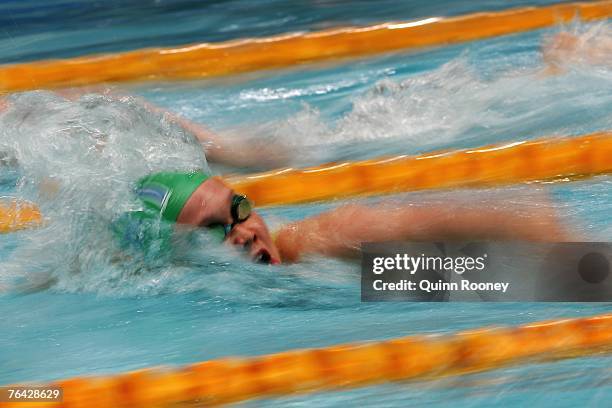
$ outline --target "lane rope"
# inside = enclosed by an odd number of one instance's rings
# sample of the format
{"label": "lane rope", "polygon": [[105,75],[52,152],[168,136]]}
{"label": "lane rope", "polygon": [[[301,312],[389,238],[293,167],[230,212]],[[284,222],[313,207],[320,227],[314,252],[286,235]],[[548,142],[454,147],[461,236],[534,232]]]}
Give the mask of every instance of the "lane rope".
{"label": "lane rope", "polygon": [[256,357],[218,359],[197,363],[176,369],[164,368],[152,368],[117,375],[94,377],[78,377],[54,382],[45,386],[57,385],[63,388],[64,403],[0,403],[0,408],[51,407],[90,408],[123,407],[127,408],[176,406],[175,404],[194,402],[205,405],[231,403],[255,398],[283,396],[320,391],[352,388],[381,383],[414,380],[428,380],[451,375],[460,375],[495,369],[514,364],[572,358],[612,352],[612,314],[598,316],[535,322],[516,327],[484,328],[447,335],[417,335],[383,341],[352,343],[317,349],[294,350]]}
{"label": "lane rope", "polygon": [[241,39],[217,43],[205,43],[186,45],[175,48],[149,48],[120,53],[93,55],[61,60],[49,60],[0,66],[0,94],[33,89],[78,86],[113,82],[159,80],[195,79],[292,66],[298,64],[341,58],[364,56],[393,51],[451,44],[534,30],[569,22],[576,18],[587,21],[612,17],[612,0],[601,1],[560,4],[542,7],[525,7],[493,12],[484,12],[452,17],[431,17],[416,21],[392,22],[363,27],[340,28],[308,33],[291,33],[265,38]]}
{"label": "lane rope", "polygon": [[283,205],[329,200],[357,196],[388,194],[421,190],[475,187],[494,187],[518,183],[593,176],[612,172],[612,132],[602,132],[569,138],[552,137],[528,141],[510,142],[456,151],[439,151],[416,156],[404,156],[386,157],[363,161],[334,163],[302,169],[284,169],[247,176],[225,177],[226,181],[233,189],[249,196],[258,206]]}
{"label": "lane rope", "polygon": [[[356,196],[366,196],[425,190],[459,188],[487,188],[529,182],[565,181],[612,173],[612,132],[601,132],[570,138],[552,137],[527,141],[510,142],[469,149],[450,151],[439,151],[416,156],[404,155],[352,162],[335,163],[301,169],[289,168],[245,176],[224,176],[225,182],[236,191],[249,196],[257,206],[286,205],[340,199]],[[33,204],[14,202],[3,205],[0,199],[0,232],[12,232],[42,223],[40,212]]]}

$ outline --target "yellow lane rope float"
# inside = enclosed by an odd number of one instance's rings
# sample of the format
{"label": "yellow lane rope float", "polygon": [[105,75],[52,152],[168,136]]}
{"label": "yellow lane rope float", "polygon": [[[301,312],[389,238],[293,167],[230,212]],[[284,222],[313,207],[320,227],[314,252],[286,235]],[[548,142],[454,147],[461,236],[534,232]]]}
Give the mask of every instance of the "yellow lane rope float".
{"label": "yellow lane rope float", "polygon": [[259,206],[300,203],[335,199],[358,195],[373,195],[431,189],[474,187],[490,187],[532,181],[543,181],[562,178],[585,177],[612,172],[612,132],[602,132],[571,138],[550,138],[528,141],[511,142],[457,151],[435,152],[417,156],[399,156],[354,162],[335,163],[303,169],[286,169],[246,176],[226,177],[226,181],[233,189],[249,196]]}
{"label": "yellow lane rope float", "polygon": [[38,208],[33,204],[23,201],[18,201],[14,199],[0,199],[0,233],[12,232],[31,227],[36,226],[41,224],[42,220],[41,214]]}
{"label": "yellow lane rope float", "polygon": [[244,39],[218,43],[206,43],[187,45],[177,48],[153,48],[113,54],[87,56],[63,60],[52,60],[9,65],[0,68],[0,93],[12,92],[31,89],[76,86],[109,82],[202,78],[290,66],[295,64],[340,58],[362,56],[392,51],[457,43],[548,27],[577,18],[587,21],[612,17],[612,0],[601,1],[552,5],[545,7],[527,7],[495,12],[486,12],[446,18],[434,17],[416,21],[387,23],[364,27],[351,27],[308,33],[294,33],[265,38]]}
{"label": "yellow lane rope float", "polygon": [[83,408],[123,407],[127,408],[177,406],[182,403],[197,402],[205,405],[235,402],[255,398],[289,395],[299,393],[350,388],[395,381],[422,380],[489,370],[513,364],[579,357],[612,351],[612,314],[582,318],[564,319],[532,323],[512,328],[486,328],[449,335],[420,335],[367,343],[355,343],[316,349],[294,350],[263,356],[243,358],[228,358],[197,363],[178,369],[155,368],[106,377],[79,377],[44,385],[63,388],[63,403],[0,403],[0,408],[50,407]]}
{"label": "yellow lane rope float", "polygon": [[[570,138],[547,138],[528,141],[512,142],[456,151],[439,151],[416,156],[398,156],[353,162],[334,163],[302,169],[285,169],[245,176],[227,176],[223,179],[236,191],[247,195],[259,206],[283,205],[338,199],[353,196],[379,195],[430,189],[478,187],[493,187],[525,182],[580,178],[603,174],[612,173],[612,132],[601,132]],[[0,232],[9,232],[35,225],[41,221],[41,216],[35,206],[28,204],[19,205],[15,202],[3,205],[0,200]]]}

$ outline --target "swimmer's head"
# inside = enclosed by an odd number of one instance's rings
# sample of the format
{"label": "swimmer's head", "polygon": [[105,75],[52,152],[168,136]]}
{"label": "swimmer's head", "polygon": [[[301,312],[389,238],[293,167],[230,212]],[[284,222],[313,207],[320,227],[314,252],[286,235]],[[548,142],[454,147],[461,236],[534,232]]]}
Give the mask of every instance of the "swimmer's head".
{"label": "swimmer's head", "polygon": [[245,249],[254,261],[276,264],[280,262],[280,257],[267,228],[260,216],[251,213],[251,202],[244,196],[236,194],[217,177],[211,177],[200,171],[193,172],[168,172],[156,173],[141,179],[137,186],[136,193],[144,203],[148,210],[155,213],[164,220],[177,223],[209,228],[222,240]]}

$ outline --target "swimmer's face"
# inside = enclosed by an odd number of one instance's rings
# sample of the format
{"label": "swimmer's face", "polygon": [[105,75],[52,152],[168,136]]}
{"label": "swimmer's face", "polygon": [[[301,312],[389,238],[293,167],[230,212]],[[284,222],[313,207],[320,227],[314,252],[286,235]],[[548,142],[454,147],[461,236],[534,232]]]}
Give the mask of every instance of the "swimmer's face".
{"label": "swimmer's face", "polygon": [[259,214],[253,212],[248,219],[241,223],[235,225],[230,232],[226,240],[229,244],[243,248],[254,262],[277,264],[281,263],[280,255],[278,250],[275,245],[267,227]]}
{"label": "swimmer's face", "polygon": [[[178,223],[204,227],[216,224],[231,225],[233,221],[231,213],[231,205],[234,192],[219,179],[213,177],[202,183],[185,204],[177,220]],[[243,222],[235,224],[226,238],[227,243],[239,247],[245,251],[253,261],[274,264],[280,264],[280,255],[262,218],[253,211],[250,217]]]}

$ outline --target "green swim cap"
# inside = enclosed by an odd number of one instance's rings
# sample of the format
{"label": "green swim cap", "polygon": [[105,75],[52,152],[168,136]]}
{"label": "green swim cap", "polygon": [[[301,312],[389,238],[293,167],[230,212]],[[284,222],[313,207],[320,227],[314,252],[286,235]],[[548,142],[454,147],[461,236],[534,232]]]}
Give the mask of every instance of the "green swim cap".
{"label": "green swim cap", "polygon": [[201,171],[193,171],[191,172],[159,172],[145,177],[139,180],[136,191],[136,195],[142,200],[147,208],[156,212],[164,219],[175,223],[179,215],[186,203],[193,193],[209,176]]}
{"label": "green swim cap", "polygon": [[[135,211],[124,213],[112,223],[112,231],[117,238],[121,247],[136,249],[148,258],[156,258],[162,255],[172,253],[172,238],[174,230],[174,224],[184,206],[193,193],[209,176],[201,171],[193,171],[189,172],[159,172],[145,177],[139,180],[134,193],[143,201],[145,208],[141,211]],[[225,237],[225,228],[221,225],[214,225],[207,229],[217,241],[222,242]]]}

